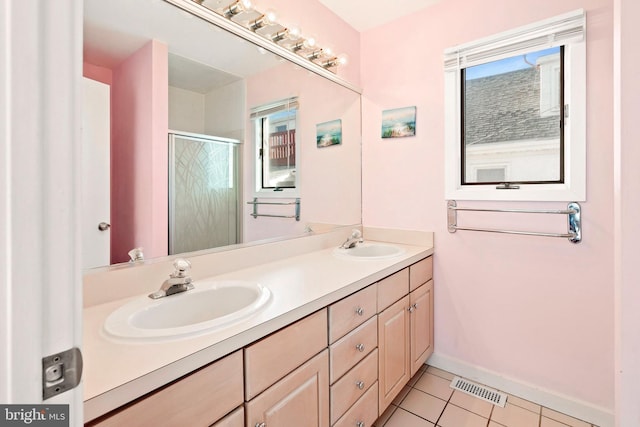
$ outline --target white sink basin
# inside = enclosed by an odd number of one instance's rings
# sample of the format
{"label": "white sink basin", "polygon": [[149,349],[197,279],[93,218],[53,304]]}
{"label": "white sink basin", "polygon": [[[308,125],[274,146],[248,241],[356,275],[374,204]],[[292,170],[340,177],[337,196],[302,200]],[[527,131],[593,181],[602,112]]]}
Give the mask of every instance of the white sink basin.
{"label": "white sink basin", "polygon": [[123,338],[161,338],[182,336],[229,325],[242,320],[262,309],[272,296],[270,290],[256,282],[231,281],[199,281],[194,283],[196,289],[154,300],[146,296],[137,297],[119,308],[109,315],[104,324],[105,331],[110,335]]}
{"label": "white sink basin", "polygon": [[406,251],[404,249],[394,245],[378,243],[366,243],[359,244],[353,248],[349,249],[337,248],[334,251],[335,254],[340,256],[351,257],[358,259],[380,259],[391,258],[402,254]]}

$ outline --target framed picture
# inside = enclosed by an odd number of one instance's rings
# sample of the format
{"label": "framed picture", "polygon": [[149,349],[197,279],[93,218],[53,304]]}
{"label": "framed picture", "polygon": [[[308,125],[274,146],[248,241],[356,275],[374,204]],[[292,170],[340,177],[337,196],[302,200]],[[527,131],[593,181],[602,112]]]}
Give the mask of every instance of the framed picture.
{"label": "framed picture", "polygon": [[416,128],[416,106],[408,107],[386,110],[382,111],[382,121],[381,138],[393,138],[415,136]]}
{"label": "framed picture", "polygon": [[341,119],[331,121],[322,123],[316,125],[317,129],[317,147],[320,148],[341,144],[342,142],[342,128]]}

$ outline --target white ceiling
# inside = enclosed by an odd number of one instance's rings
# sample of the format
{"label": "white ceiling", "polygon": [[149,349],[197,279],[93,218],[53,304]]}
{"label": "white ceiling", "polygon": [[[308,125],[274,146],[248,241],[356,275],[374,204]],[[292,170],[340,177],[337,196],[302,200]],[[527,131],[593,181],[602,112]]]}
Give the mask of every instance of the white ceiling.
{"label": "white ceiling", "polygon": [[437,3],[442,0],[318,0],[323,4],[330,9],[357,30],[361,32],[376,27]]}

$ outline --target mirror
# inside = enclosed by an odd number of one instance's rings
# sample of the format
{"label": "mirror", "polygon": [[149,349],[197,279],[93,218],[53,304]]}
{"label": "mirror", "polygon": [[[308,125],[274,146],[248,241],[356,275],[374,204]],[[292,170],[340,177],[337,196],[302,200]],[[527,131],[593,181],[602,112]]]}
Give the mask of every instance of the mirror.
{"label": "mirror", "polygon": [[[169,256],[169,241],[184,239],[185,232],[169,231],[175,218],[182,216],[182,227],[188,229],[192,236],[208,236],[207,243],[179,242],[176,253],[212,248],[217,250],[266,239],[293,237],[303,234],[311,224],[347,225],[361,223],[361,109],[359,93],[301,67],[162,0],[84,0],[84,74],[92,83],[101,82],[106,89],[106,114],[109,149],[99,152],[106,172],[100,173],[95,163],[85,167],[84,194],[101,194],[111,208],[86,223],[84,247],[99,248],[106,242],[109,254],[85,266],[92,267],[129,261],[133,248],[142,247],[145,259]],[[256,123],[250,116],[253,109],[291,98],[299,100],[295,127],[296,173],[299,187],[292,193],[256,191],[258,157]],[[340,143],[326,146],[316,143],[325,123],[341,123]],[[95,144],[98,139],[87,135],[105,133],[85,119],[83,145]],[[110,188],[98,191],[96,181],[109,183]],[[102,101],[88,100],[87,112]],[[170,134],[182,140],[170,148]],[[299,199],[299,221],[295,219],[295,199]],[[99,205],[87,198],[88,209]],[[174,185],[176,176],[182,176],[183,183]]]}

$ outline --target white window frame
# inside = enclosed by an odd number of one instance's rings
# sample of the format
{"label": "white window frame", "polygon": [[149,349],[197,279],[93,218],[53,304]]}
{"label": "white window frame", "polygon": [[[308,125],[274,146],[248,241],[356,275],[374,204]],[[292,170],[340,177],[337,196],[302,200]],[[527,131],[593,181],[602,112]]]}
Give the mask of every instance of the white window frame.
{"label": "white window frame", "polygon": [[[585,11],[581,9],[572,12],[509,31],[445,50],[445,197],[449,200],[551,201],[586,201],[586,26]],[[502,59],[516,55],[564,45],[565,61],[564,103],[569,115],[565,115],[564,132],[564,184],[518,184],[520,189],[496,189],[496,185],[461,185],[462,156],[461,137],[461,69]]]}
{"label": "white window frame", "polygon": [[[250,112],[250,117],[253,122],[254,136],[254,166],[253,170],[254,174],[253,181],[255,185],[254,190],[254,197],[267,198],[283,198],[300,197],[300,147],[298,143],[299,102],[296,96],[291,98],[282,100],[254,108]],[[262,161],[259,154],[264,142],[260,140],[261,124],[260,119],[276,112],[291,108],[296,108],[296,142],[295,159],[296,163],[295,176],[295,188],[282,188],[277,191],[262,187]]]}

